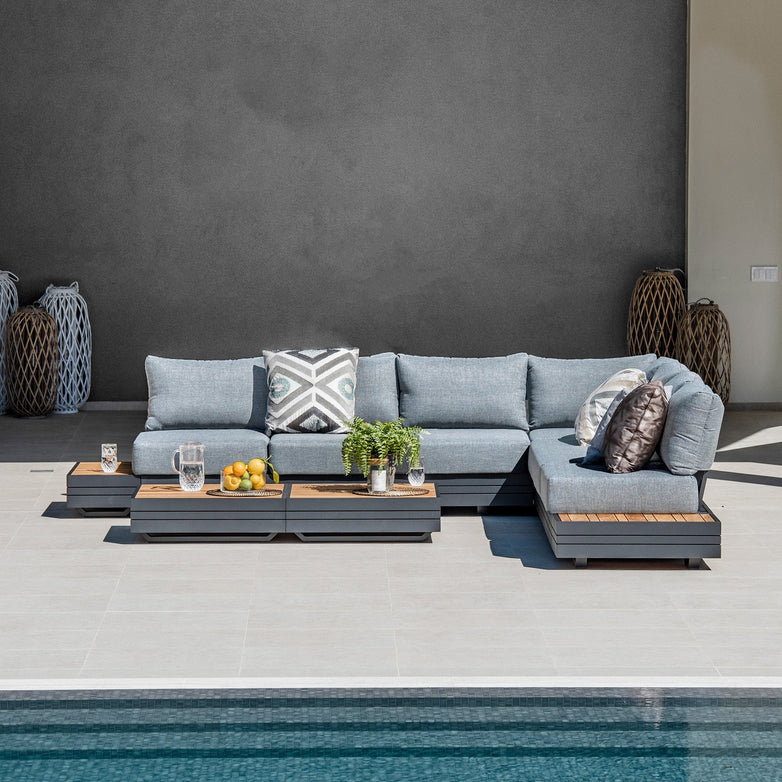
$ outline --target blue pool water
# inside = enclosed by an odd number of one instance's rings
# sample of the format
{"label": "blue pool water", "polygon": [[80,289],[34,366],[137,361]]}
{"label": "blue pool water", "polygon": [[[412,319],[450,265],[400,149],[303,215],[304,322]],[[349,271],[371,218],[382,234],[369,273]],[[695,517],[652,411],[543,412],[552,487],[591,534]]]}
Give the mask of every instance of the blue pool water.
{"label": "blue pool water", "polygon": [[0,780],[98,782],[242,780],[285,781],[479,782],[590,780],[626,782],[697,780],[740,780],[746,782],[782,780],[782,692],[774,690],[416,690],[313,690],[0,693]]}

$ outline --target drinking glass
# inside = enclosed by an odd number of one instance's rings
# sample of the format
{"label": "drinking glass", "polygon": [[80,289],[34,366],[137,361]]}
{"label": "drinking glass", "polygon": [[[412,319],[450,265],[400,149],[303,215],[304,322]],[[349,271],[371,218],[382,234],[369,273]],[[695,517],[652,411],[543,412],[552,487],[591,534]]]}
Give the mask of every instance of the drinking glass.
{"label": "drinking glass", "polygon": [[[200,491],[204,484],[205,478],[204,451],[204,445],[200,443],[188,442],[180,445],[172,456],[172,464],[174,471],[178,473],[180,488],[184,491],[192,492]],[[177,456],[179,462],[177,466]]]}
{"label": "drinking glass", "polygon": [[409,466],[407,477],[410,485],[416,487],[420,486],[424,483],[425,477],[424,462],[419,460],[418,464]]}
{"label": "drinking glass", "polygon": [[101,464],[102,470],[106,473],[112,473],[116,471],[118,466],[118,448],[116,443],[103,443],[101,446]]}

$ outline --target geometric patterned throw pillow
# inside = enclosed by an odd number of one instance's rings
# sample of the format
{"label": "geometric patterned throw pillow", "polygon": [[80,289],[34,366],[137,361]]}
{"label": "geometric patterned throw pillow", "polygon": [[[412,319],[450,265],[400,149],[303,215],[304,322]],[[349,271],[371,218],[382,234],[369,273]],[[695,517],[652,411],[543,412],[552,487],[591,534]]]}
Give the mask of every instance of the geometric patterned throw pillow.
{"label": "geometric patterned throw pillow", "polygon": [[349,431],[343,422],[353,418],[355,409],[355,391],[358,349],[332,348],[332,349],[264,351],[269,391],[266,418],[266,430],[269,435],[275,432],[298,433],[345,433]]}

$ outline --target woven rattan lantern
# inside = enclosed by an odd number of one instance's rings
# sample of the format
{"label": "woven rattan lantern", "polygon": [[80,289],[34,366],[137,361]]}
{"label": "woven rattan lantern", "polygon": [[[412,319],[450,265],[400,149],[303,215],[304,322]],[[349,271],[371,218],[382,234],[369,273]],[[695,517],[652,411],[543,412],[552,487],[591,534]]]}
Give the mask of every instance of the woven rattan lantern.
{"label": "woven rattan lantern", "polygon": [[627,347],[628,355],[655,353],[661,356],[675,357],[677,330],[680,319],[686,308],[685,298],[682,286],[675,273],[682,270],[657,268],[653,270],[645,270],[636,282],[631,299],[627,329]]}
{"label": "woven rattan lantern", "polygon": [[68,286],[59,286],[49,285],[38,303],[53,316],[57,324],[60,356],[58,393],[54,413],[76,413],[89,397],[91,384],[91,369],[92,335],[86,302],[79,292],[78,281]]}
{"label": "woven rattan lantern", "polygon": [[57,326],[53,317],[40,307],[34,305],[21,308],[8,320],[5,337],[8,403],[11,410],[22,417],[47,416],[53,411],[57,394],[59,356]]}
{"label": "woven rattan lantern", "polygon": [[19,278],[10,271],[0,271],[0,414],[5,413],[7,408],[7,397],[5,377],[5,342],[4,338],[7,321],[18,309],[18,296],[15,284]]}
{"label": "woven rattan lantern", "polygon": [[731,361],[731,347],[729,326],[726,316],[712,300],[700,299],[690,305],[680,320],[676,356],[679,360],[702,378],[726,404],[730,394]]}

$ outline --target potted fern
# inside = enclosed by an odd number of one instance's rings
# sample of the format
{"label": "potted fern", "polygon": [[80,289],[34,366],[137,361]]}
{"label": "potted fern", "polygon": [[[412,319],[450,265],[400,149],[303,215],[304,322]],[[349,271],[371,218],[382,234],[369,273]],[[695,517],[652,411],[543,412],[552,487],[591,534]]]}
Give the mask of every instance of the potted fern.
{"label": "potted fern", "polygon": [[346,476],[350,473],[353,462],[367,479],[367,489],[370,493],[393,490],[394,485],[395,469],[405,461],[412,465],[417,465],[420,461],[420,436],[423,430],[417,426],[405,426],[403,418],[385,422],[377,421],[372,424],[358,417],[354,418],[346,423],[350,431],[342,442],[342,456]]}

